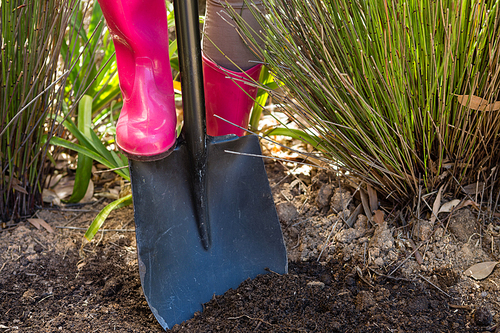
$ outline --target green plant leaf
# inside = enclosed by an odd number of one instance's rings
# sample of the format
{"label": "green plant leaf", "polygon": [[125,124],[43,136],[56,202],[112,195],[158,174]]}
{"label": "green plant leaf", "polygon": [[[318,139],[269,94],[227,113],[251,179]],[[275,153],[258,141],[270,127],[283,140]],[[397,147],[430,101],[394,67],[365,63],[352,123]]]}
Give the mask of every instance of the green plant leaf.
{"label": "green plant leaf", "polygon": [[91,241],[99,229],[103,224],[111,212],[116,209],[127,206],[132,204],[132,194],[123,197],[117,200],[116,200],[109,204],[100,211],[87,230],[84,237],[89,241]]}
{"label": "green plant leaf", "polygon": [[316,136],[308,134],[302,130],[294,129],[283,128],[279,127],[271,130],[265,133],[265,136],[278,135],[287,136],[292,138],[297,139],[310,144],[317,149],[321,148],[322,140]]}
{"label": "green plant leaf", "polygon": [[114,85],[109,84],[111,85],[108,85],[102,90],[94,104],[94,113],[97,112],[113,100],[115,99],[119,96],[121,92],[120,88],[118,84]]}
{"label": "green plant leaf", "polygon": [[274,77],[269,70],[267,66],[263,66],[259,77],[259,81],[266,89],[259,88],[252,111],[249,123],[251,130],[257,131],[264,105],[265,106],[270,94],[269,92],[278,88],[279,84],[275,82]]}
{"label": "green plant leaf", "polygon": [[[120,167],[126,166],[125,162],[121,165],[115,165],[113,160],[108,160],[96,152],[86,147],[69,141],[58,137],[52,137],[50,141],[51,144],[66,148],[77,152],[82,153],[90,157],[96,161],[106,166],[111,169],[114,169]],[[113,171],[125,179],[130,181],[130,177],[127,169],[119,169]]]}
{"label": "green plant leaf", "polygon": [[[77,167],[72,195],[70,197],[67,201],[67,203],[78,203],[85,195],[91,179],[91,174],[93,162],[93,159],[82,153],[78,153],[78,158]],[[87,137],[90,137],[90,133],[93,132],[91,128],[92,120],[92,98],[86,94],[79,102],[78,111],[78,128],[80,132]]]}

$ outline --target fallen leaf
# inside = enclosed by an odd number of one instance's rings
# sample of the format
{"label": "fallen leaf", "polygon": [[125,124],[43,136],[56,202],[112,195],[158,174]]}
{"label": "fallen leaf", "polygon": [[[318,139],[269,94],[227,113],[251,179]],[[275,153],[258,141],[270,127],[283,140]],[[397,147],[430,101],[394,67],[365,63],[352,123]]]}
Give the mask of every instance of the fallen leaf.
{"label": "fallen leaf", "polygon": [[65,177],[65,179],[61,180],[53,189],[54,192],[57,196],[61,200],[70,196],[73,191],[74,184],[74,180],[73,179],[69,180],[69,177]]}
{"label": "fallen leaf", "polygon": [[376,210],[378,207],[378,202],[377,193],[375,189],[371,186],[368,183],[367,187],[367,191],[369,199],[370,209],[372,212]]}
{"label": "fallen leaf", "polygon": [[474,201],[470,200],[465,200],[467,201],[464,201],[456,207],[456,210],[458,210],[467,206],[471,205],[476,208],[478,208],[478,206]]}
{"label": "fallen leaf", "polygon": [[454,200],[452,200],[443,204],[440,209],[439,208],[438,214],[444,212],[451,212],[460,202],[459,198]]}
{"label": "fallen leaf", "polygon": [[500,101],[496,101],[496,102],[490,104],[487,100],[477,96],[473,95],[457,95],[458,99],[458,102],[463,106],[468,107],[471,109],[481,111],[496,111],[500,110]]}
{"label": "fallen leaf", "polygon": [[42,198],[43,202],[48,203],[55,205],[61,205],[61,201],[60,199],[55,192],[49,189],[43,189],[42,194]]}
{"label": "fallen leaf", "polygon": [[57,185],[58,182],[63,178],[63,174],[59,174],[49,177],[47,177],[45,187],[50,188],[51,188]]}
{"label": "fallen leaf", "polygon": [[430,219],[431,224],[432,224],[436,221],[437,217],[438,212],[439,214],[439,209],[441,205],[442,191],[444,186],[445,185],[441,186],[439,190],[433,205],[433,213]]}
{"label": "fallen leaf", "polygon": [[94,184],[92,180],[89,180],[89,184],[87,188],[86,195],[85,193],[84,197],[79,201],[83,203],[90,202],[94,195]]}
{"label": "fallen leaf", "polygon": [[43,219],[35,218],[28,218],[27,221],[39,230],[40,230],[42,226],[45,229],[50,233],[53,233],[54,231],[52,227],[45,221]]}
{"label": "fallen leaf", "polygon": [[474,265],[464,271],[464,275],[474,278],[475,280],[479,280],[483,279],[487,277],[491,274],[495,267],[500,262],[483,262]]}
{"label": "fallen leaf", "polygon": [[374,211],[373,220],[376,224],[381,225],[384,221],[384,215],[383,211],[379,210]]}
{"label": "fallen leaf", "polygon": [[484,186],[484,182],[480,182],[478,183],[474,183],[467,185],[462,188],[462,191],[470,195],[474,195],[483,191]]}
{"label": "fallen leaf", "polygon": [[362,203],[363,208],[368,219],[368,220],[372,220],[372,213],[370,209],[369,201],[368,197],[366,193],[362,188],[360,191],[360,195]]}
{"label": "fallen leaf", "polygon": [[361,214],[362,208],[363,210],[362,204],[359,204],[346,222],[348,226],[352,228],[354,224],[357,219],[358,215]]}
{"label": "fallen leaf", "polygon": [[21,183],[18,179],[14,178],[12,180],[12,188],[24,194],[28,195],[28,193],[25,188],[24,188],[20,185]]}

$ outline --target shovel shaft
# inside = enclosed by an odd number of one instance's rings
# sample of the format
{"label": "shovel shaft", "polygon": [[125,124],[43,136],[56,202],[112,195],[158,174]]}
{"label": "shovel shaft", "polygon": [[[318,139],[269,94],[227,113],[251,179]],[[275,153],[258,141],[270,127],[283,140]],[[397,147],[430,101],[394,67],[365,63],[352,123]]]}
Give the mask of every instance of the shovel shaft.
{"label": "shovel shaft", "polygon": [[206,121],[201,49],[198,9],[198,0],[175,0],[174,4],[177,38],[181,76],[184,123],[183,133],[190,157],[191,191],[201,242],[206,251],[210,248],[211,242],[208,215],[207,190],[207,148]]}
{"label": "shovel shaft", "polygon": [[181,75],[184,121],[184,126],[183,130],[188,146],[193,148],[193,153],[200,154],[205,154],[206,148],[206,135],[205,106],[201,49],[198,9],[198,2],[191,0],[175,0],[174,4],[179,60]]}

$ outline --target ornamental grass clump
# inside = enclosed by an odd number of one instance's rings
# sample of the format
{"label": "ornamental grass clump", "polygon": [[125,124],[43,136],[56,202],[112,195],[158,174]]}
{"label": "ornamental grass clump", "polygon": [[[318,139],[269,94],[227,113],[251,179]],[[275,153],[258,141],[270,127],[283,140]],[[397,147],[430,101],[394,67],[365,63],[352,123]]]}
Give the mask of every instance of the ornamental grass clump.
{"label": "ornamental grass clump", "polygon": [[[404,203],[422,190],[429,192],[446,183],[448,190],[459,191],[463,185],[488,177],[499,161],[500,93],[500,24],[499,1],[397,0],[376,1],[308,0],[263,0],[265,11],[261,12],[249,3],[261,25],[261,31],[252,33],[235,12],[231,14],[242,34],[246,36],[276,77],[287,86],[291,97],[283,101],[290,104],[289,114],[306,134],[313,135],[319,139],[318,149],[345,169],[377,188],[380,193],[396,202]],[[259,48],[255,38],[264,39],[265,48]]]}
{"label": "ornamental grass clump", "polygon": [[41,185],[46,165],[44,164],[48,145],[43,143],[43,135],[52,133],[55,127],[54,116],[60,110],[65,76],[59,69],[64,70],[64,66],[58,67],[60,51],[76,0],[65,1],[59,0],[36,1],[2,0],[0,4],[1,68],[0,89],[0,221],[7,222],[31,214],[36,204],[41,202]]}

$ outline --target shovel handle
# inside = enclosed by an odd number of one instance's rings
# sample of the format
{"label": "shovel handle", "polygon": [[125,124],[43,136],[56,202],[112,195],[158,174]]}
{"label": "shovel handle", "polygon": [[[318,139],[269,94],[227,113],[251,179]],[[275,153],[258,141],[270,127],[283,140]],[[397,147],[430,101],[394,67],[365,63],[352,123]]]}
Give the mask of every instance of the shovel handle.
{"label": "shovel handle", "polygon": [[198,8],[198,0],[174,0],[174,6],[179,57],[179,62],[181,73],[182,95],[184,117],[183,134],[189,152],[191,193],[201,243],[205,250],[209,250],[211,246],[210,228],[207,197],[207,144],[204,90]]}
{"label": "shovel handle", "polygon": [[198,4],[198,0],[175,0],[174,4],[179,61],[181,76],[184,124],[183,129],[186,141],[194,154],[203,154],[202,151],[206,150],[206,127],[205,104],[202,65],[201,45],[199,25]]}

